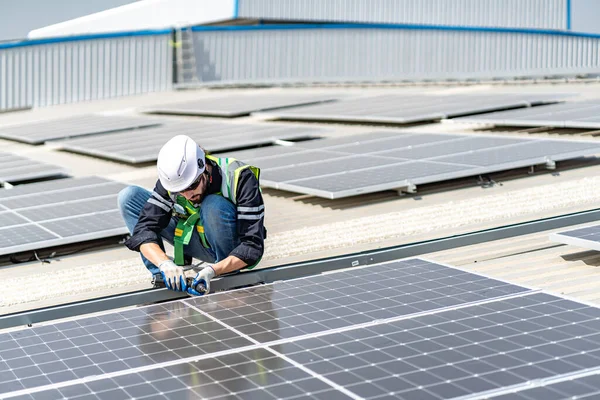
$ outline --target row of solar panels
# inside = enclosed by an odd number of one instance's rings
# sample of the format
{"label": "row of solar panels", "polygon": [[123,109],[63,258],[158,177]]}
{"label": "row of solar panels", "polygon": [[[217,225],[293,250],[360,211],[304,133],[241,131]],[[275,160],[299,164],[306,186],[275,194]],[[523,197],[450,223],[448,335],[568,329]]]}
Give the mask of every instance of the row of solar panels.
{"label": "row of solar panels", "polygon": [[[313,95],[262,94],[258,95],[241,95],[202,99],[143,110],[151,114],[208,116],[236,116],[262,112],[268,116],[281,119],[405,123],[436,120],[495,111],[556,103],[565,99],[567,95],[511,94],[495,94],[491,95],[471,94],[460,94],[449,96],[419,95],[413,94],[391,94],[372,96],[363,96],[348,99],[341,95]],[[114,115],[84,115],[78,117],[18,125],[0,127],[0,138],[20,141],[32,144],[40,144],[50,140],[65,139],[81,136],[104,134],[145,128],[167,128],[172,124],[166,119],[143,117],[129,117]],[[219,135],[213,132],[213,137]]]}
{"label": "row of solar panels", "polygon": [[[315,139],[330,133],[327,129],[296,125],[194,121],[174,121],[152,117],[135,117],[96,115],[0,128],[0,136],[35,143],[75,136],[83,136],[61,142],[62,148],[83,153],[133,163],[154,161],[162,144],[175,134],[188,134],[210,151],[223,153],[262,167],[262,186],[320,196],[331,199],[428,183],[600,153],[600,146],[590,142],[505,138],[493,136],[475,136],[373,131],[362,135],[337,138]],[[7,196],[0,203],[0,255],[4,255],[127,233],[116,206],[116,196],[123,184],[90,178],[84,179],[70,179],[20,186],[1,195],[16,197],[12,204]],[[448,97],[383,95],[372,97],[370,103],[349,99],[344,102],[348,113],[359,116],[361,110],[378,110],[379,114],[408,122],[410,113],[421,113],[422,118],[437,118],[464,113],[511,107],[519,107],[556,101],[556,97],[523,95],[464,95]],[[222,103],[213,100],[189,108],[212,107],[236,115],[258,109],[289,106],[294,103],[319,103],[303,107],[342,107],[344,101],[332,102],[328,96],[293,98],[282,96],[241,96]],[[40,162],[8,154],[0,154],[0,180],[8,181],[65,175],[66,171]],[[300,141],[291,146],[274,146],[235,152],[230,149],[277,143],[279,141]],[[45,199],[46,204],[38,204],[36,193],[51,190],[52,196]],[[159,112],[181,112],[176,106]]]}
{"label": "row of solar panels", "polygon": [[[246,160],[262,169],[262,186],[316,195],[332,199],[364,193],[392,189],[491,172],[600,153],[600,143],[557,140],[440,134],[373,132],[363,135],[318,140],[289,147],[271,147],[228,154]],[[21,185],[9,190],[0,190],[0,255],[9,254],[128,233],[117,208],[117,194],[125,185],[98,178],[80,178]]]}
{"label": "row of solar panels", "polygon": [[234,399],[447,399],[540,399],[597,398],[600,393],[600,308],[454,268],[417,258],[390,262],[194,298],[105,313],[0,333],[0,398],[37,399],[113,399],[130,398],[184,399],[197,398]]}
{"label": "row of solar panels", "polygon": [[378,191],[411,187],[418,185],[553,162],[579,157],[600,154],[600,142],[520,138],[509,138],[487,135],[436,134],[402,132],[383,132],[373,131],[366,134],[302,142],[286,147],[275,147],[226,153],[230,157],[238,158],[261,168],[261,184],[266,187],[313,195],[333,199]]}
{"label": "row of solar panels", "polygon": [[[181,133],[190,135],[211,152],[222,152],[240,148],[267,145],[283,140],[294,141],[319,137],[327,134],[327,130],[298,125],[254,124],[233,124],[222,122],[178,121],[148,117],[136,117],[112,115],[85,115],[71,118],[0,127],[0,138],[15,140],[37,145],[49,141],[61,140],[58,144],[63,150],[134,164],[154,161],[161,145],[173,135]],[[407,95],[394,94],[345,99],[341,95],[263,94],[229,96],[174,104],[160,108],[145,110],[150,113],[225,116],[247,115],[257,110],[280,109],[271,115],[278,118],[370,121],[403,123],[437,119],[518,107],[527,107],[559,101],[560,97],[554,96],[525,94],[521,95],[509,94],[482,95],[464,94],[451,96]],[[1,164],[7,168],[0,172],[0,182],[11,182],[65,174],[57,167],[31,162],[26,171],[20,171],[20,165],[27,161],[15,159]],[[570,103],[557,105],[573,107]]]}

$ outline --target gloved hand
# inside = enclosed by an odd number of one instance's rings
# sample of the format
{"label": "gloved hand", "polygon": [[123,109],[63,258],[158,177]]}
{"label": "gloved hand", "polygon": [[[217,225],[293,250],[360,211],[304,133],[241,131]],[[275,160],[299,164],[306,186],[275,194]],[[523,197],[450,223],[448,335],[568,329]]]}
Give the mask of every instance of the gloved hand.
{"label": "gloved hand", "polygon": [[183,267],[177,265],[171,260],[164,260],[158,267],[160,271],[166,286],[168,289],[176,291],[186,291],[188,288],[184,273]]}
{"label": "gloved hand", "polygon": [[[210,283],[211,279],[215,277],[216,274],[212,266],[208,266],[199,271],[194,279],[192,285],[188,288],[187,292],[193,295],[200,296],[206,294],[210,292]],[[205,290],[197,291],[196,289],[199,283],[205,288]]]}

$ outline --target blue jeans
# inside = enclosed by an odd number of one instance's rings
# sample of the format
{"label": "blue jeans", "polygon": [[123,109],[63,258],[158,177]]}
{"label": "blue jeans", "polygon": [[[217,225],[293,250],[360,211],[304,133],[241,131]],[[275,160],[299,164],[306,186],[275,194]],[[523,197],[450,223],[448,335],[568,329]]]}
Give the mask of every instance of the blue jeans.
{"label": "blue jeans", "polygon": [[[194,229],[190,243],[184,247],[184,254],[209,263],[214,263],[225,259],[240,242],[237,231],[237,217],[236,208],[232,202],[220,195],[213,194],[205,197],[202,202],[201,209],[201,217],[204,223],[205,235],[211,247],[206,249],[202,244],[198,232]],[[118,205],[128,230],[132,234],[144,205],[151,196],[151,192],[138,186],[129,186],[121,191],[118,196]],[[174,232],[179,218],[171,217],[169,224],[159,235],[173,245]],[[159,269],[142,255],[142,259],[147,269],[153,274],[160,274]],[[164,251],[164,246],[161,239],[159,244]]]}

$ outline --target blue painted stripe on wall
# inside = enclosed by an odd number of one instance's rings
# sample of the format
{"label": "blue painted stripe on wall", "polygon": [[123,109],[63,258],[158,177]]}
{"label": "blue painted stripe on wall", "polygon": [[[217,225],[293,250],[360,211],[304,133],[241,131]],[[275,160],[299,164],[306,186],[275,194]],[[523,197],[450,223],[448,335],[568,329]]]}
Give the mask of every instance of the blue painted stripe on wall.
{"label": "blue painted stripe on wall", "polygon": [[269,24],[267,25],[237,26],[202,26],[192,27],[192,31],[198,32],[207,31],[239,31],[262,30],[297,30],[320,29],[386,29],[409,30],[434,30],[457,31],[489,32],[500,33],[510,33],[529,34],[548,35],[571,36],[596,38],[600,38],[600,34],[590,34],[574,32],[563,30],[533,29],[507,28],[480,27],[458,26],[430,25],[402,24]]}
{"label": "blue painted stripe on wall", "polygon": [[572,19],[571,14],[571,10],[572,4],[571,0],[566,0],[566,28],[567,30],[571,30],[571,21]]}
{"label": "blue painted stripe on wall", "polygon": [[140,31],[120,32],[101,34],[82,35],[76,36],[60,37],[44,39],[39,39],[9,43],[0,44],[0,49],[13,48],[55,43],[70,42],[86,40],[102,39],[124,37],[146,36],[168,34],[172,32],[170,29],[164,29],[162,30],[148,30]]}

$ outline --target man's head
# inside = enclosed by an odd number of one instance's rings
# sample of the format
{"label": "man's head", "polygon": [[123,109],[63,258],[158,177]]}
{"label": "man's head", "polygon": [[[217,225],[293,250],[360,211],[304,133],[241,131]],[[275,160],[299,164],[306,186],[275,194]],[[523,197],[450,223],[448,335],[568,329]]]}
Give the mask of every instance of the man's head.
{"label": "man's head", "polygon": [[200,202],[207,191],[210,178],[209,172],[206,167],[205,153],[190,137],[183,135],[178,135],[169,140],[159,151],[157,165],[159,178],[163,187],[172,193],[178,193],[194,203]]}

